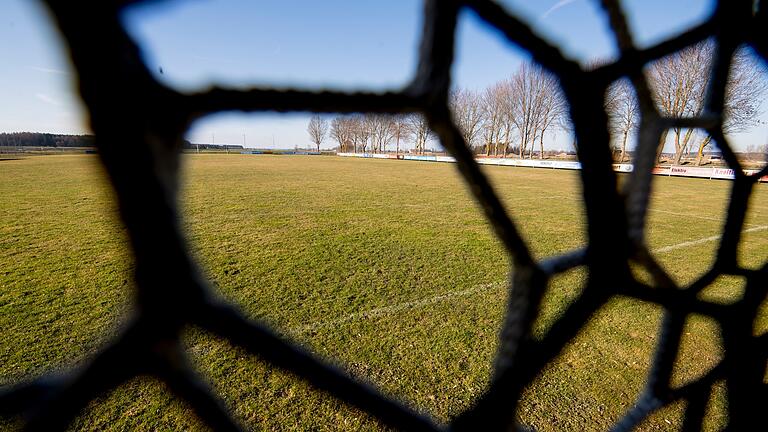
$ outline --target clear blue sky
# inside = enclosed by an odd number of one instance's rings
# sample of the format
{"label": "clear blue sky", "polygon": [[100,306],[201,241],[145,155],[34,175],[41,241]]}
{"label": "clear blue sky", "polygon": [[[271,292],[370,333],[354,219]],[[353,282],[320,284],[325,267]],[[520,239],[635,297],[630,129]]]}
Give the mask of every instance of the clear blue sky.
{"label": "clear blue sky", "polygon": [[[164,73],[157,78],[180,90],[202,89],[212,84],[240,87],[269,84],[350,89],[379,89],[399,87],[408,81],[415,68],[422,5],[420,0],[359,1],[273,0],[183,0],[130,10],[124,18],[133,36],[142,44],[148,65],[156,72],[161,66]],[[0,72],[0,131],[40,131],[58,133],[87,133],[80,104],[72,88],[70,67],[43,8],[35,0],[3,0],[0,4],[0,58],[4,59]],[[524,17],[548,38],[561,46],[569,56],[585,61],[615,54],[606,21],[594,0],[503,1],[513,11]],[[505,43],[494,31],[485,27],[472,15],[464,12],[460,20],[455,77],[457,86],[481,89],[513,73],[526,54]],[[275,146],[287,148],[308,146],[305,115],[243,115],[226,113],[203,119],[191,129],[187,137],[194,142],[210,142],[214,134],[217,143],[242,144],[244,134],[249,147]],[[635,0],[624,2],[640,45],[652,44],[706,18],[713,5],[707,0],[660,1]],[[735,138],[743,145],[766,142],[765,127]],[[549,138],[551,148],[565,147],[569,139],[561,132]]]}

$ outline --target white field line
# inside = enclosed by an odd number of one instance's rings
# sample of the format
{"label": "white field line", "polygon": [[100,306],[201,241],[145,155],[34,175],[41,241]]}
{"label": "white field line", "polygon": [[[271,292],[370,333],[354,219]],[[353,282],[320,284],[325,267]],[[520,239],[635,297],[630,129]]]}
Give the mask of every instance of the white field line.
{"label": "white field line", "polygon": [[694,218],[698,219],[707,220],[718,222],[722,222],[724,220],[720,218],[709,217],[694,215],[683,213],[674,212],[665,210],[651,208],[649,211],[654,212],[663,213],[677,216]]}
{"label": "white field line", "polygon": [[[706,237],[695,240],[679,243],[677,244],[659,248],[652,252],[656,254],[661,254],[669,252],[675,250],[692,246],[706,243],[718,240],[721,238],[721,235],[716,235],[714,236]],[[746,233],[752,232],[761,231],[768,229],[768,225],[763,225],[761,226],[755,226],[744,230],[743,232]]]}
{"label": "white field line", "polygon": [[[660,209],[648,208],[648,212],[655,212],[668,214],[678,216],[720,222],[724,222],[723,218],[710,217],[678,212],[674,212]],[[568,196],[556,195],[549,195],[537,197],[534,199],[552,199],[575,200],[582,200],[581,196],[575,195]],[[762,207],[754,204],[750,204],[749,209],[750,211],[759,210],[768,210],[768,209]],[[530,198],[523,198],[521,197],[513,200],[515,201],[532,199]],[[750,227],[757,227],[757,225],[744,223],[744,225]]]}
{"label": "white field line", "polygon": [[[506,282],[497,282],[479,285],[465,290],[456,291],[418,300],[401,303],[346,315],[335,319],[316,322],[291,328],[290,333],[304,333],[318,330],[327,327],[340,325],[352,321],[375,318],[397,314],[408,310],[420,308],[461,297],[466,297],[493,288],[503,286]],[[658,248],[651,252],[655,254],[664,254],[672,251],[719,240],[721,236],[717,235]],[[768,225],[763,225],[746,229],[742,232],[747,233],[768,230]]]}
{"label": "white field line", "polygon": [[[699,219],[712,221],[720,223],[724,223],[725,219],[712,217],[702,216],[684,213],[674,212],[665,210],[657,209],[650,208],[649,211],[654,212],[663,213],[682,217]],[[743,224],[747,227],[759,228],[760,226],[752,224]]]}
{"label": "white field line", "polygon": [[414,301],[405,302],[389,306],[382,307],[362,312],[354,313],[335,319],[317,322],[301,326],[292,327],[292,332],[302,333],[317,330],[329,326],[333,326],[360,319],[367,319],[396,314],[407,310],[419,308],[449,300],[454,298],[467,296],[492,288],[502,286],[504,282],[497,282],[479,285],[465,290],[450,292],[432,297]]}

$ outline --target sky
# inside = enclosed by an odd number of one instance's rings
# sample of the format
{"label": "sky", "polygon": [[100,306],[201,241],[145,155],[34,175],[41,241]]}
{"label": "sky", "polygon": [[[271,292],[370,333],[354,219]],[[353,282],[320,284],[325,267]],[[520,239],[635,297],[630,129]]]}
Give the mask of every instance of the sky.
{"label": "sky", "polygon": [[[160,81],[183,92],[198,91],[215,84],[239,89],[255,85],[297,86],[303,88],[363,89],[368,90],[398,89],[409,81],[416,68],[422,8],[422,0],[326,0],[180,0],[130,8],[123,18],[132,37],[142,46],[145,61]],[[0,74],[0,132],[33,131],[56,133],[86,133],[90,130],[72,84],[73,73],[47,13],[37,0],[3,0],[0,6],[0,58],[4,59]],[[502,2],[510,11],[524,18],[543,36],[560,46],[569,57],[585,62],[598,58],[608,58],[616,54],[607,23],[596,0],[524,0]],[[306,114],[250,114],[222,113],[200,119],[186,135],[193,143],[244,144],[249,147],[303,148],[310,145]],[[469,12],[463,12],[459,21],[456,62],[453,71],[455,86],[479,90],[511,75],[528,55],[507,43],[496,31],[485,26]],[[714,5],[708,0],[630,0],[623,3],[639,46],[651,45],[705,19]],[[768,136],[764,125],[750,132],[732,137],[737,146],[763,144]],[[547,137],[548,148],[568,148],[571,140],[562,130]]]}

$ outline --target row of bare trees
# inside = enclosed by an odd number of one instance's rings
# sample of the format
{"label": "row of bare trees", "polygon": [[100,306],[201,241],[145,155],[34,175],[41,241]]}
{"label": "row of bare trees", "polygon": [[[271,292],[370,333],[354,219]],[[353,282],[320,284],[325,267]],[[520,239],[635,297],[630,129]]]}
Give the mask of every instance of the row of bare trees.
{"label": "row of bare trees", "polygon": [[418,153],[424,152],[431,133],[427,123],[423,116],[416,114],[387,115],[383,114],[353,114],[334,117],[330,122],[317,115],[312,117],[308,126],[308,132],[312,141],[319,149],[327,134],[331,139],[335,141],[342,152],[369,152],[380,153],[388,151],[389,146],[394,145],[395,151],[399,153],[408,143]]}
{"label": "row of bare trees", "polygon": [[[668,116],[685,117],[698,116],[704,112],[712,62],[717,48],[710,42],[704,42],[680,51],[678,54],[666,57],[654,63],[649,70],[649,77],[659,110],[663,114]],[[726,86],[723,130],[726,134],[748,131],[759,123],[761,104],[767,89],[766,70],[745,48],[735,53]],[[668,133],[672,132],[675,151],[672,164],[679,164],[683,156],[696,149],[696,165],[701,163],[705,148],[711,144],[711,137],[692,129],[686,129],[677,127],[665,132],[661,139],[666,140]]]}
{"label": "row of bare trees", "polygon": [[544,157],[544,138],[547,131],[555,128],[564,116],[566,107],[556,79],[534,63],[525,63],[510,78],[496,83],[481,92],[461,89],[453,92],[450,101],[455,120],[467,143],[483,152],[486,156],[506,157],[510,152],[520,157],[533,157],[537,142],[539,147],[538,156]]}
{"label": "row of bare trees", "polygon": [[[567,107],[556,79],[534,64],[524,64],[510,78],[497,83],[478,93],[460,89],[452,95],[452,106],[456,121],[468,143],[481,147],[486,155],[506,157],[508,151],[514,151],[518,157],[532,157],[537,146],[539,157],[543,157],[545,132],[553,129],[572,130],[567,113]],[[647,76],[660,113],[666,116],[690,117],[702,114],[705,104],[711,65],[715,52],[712,42],[704,42],[653,63],[648,69]],[[724,133],[746,132],[758,124],[761,111],[761,104],[768,88],[766,68],[745,50],[739,50],[734,57],[726,88]],[[617,159],[624,162],[628,157],[628,144],[638,125],[640,110],[633,88],[627,79],[623,79],[612,84],[606,92],[604,102]],[[692,129],[675,128],[663,134],[662,141],[666,142],[668,133],[672,131],[675,150],[672,163],[679,165],[683,156],[696,150],[696,165],[701,164],[705,150],[711,143],[711,137]]]}
{"label": "row of bare trees", "polygon": [[[522,158],[544,157],[545,134],[557,130],[571,131],[567,105],[556,78],[537,65],[531,62],[522,64],[513,75],[480,91],[457,89],[449,97],[454,119],[466,142],[478,152],[487,156],[502,157],[512,155]],[[318,116],[312,118],[308,130],[318,149],[327,133],[343,151],[366,152],[384,152],[393,144],[397,153],[408,144],[418,152],[424,152],[431,131],[422,115],[353,114],[335,117],[329,122]],[[704,42],[652,63],[646,71],[660,114],[680,117],[700,115],[704,110],[710,67],[716,49],[712,43]],[[724,130],[728,133],[745,131],[755,126],[761,113],[760,106],[767,87],[764,67],[742,49],[735,56],[727,87]],[[619,161],[628,160],[628,146],[639,122],[640,111],[633,87],[624,79],[611,84],[605,95],[605,106],[616,156]],[[697,149],[696,163],[700,165],[705,150],[712,139],[692,129],[675,128],[663,133],[664,142],[671,131],[675,148],[673,163],[678,165],[684,156]]]}

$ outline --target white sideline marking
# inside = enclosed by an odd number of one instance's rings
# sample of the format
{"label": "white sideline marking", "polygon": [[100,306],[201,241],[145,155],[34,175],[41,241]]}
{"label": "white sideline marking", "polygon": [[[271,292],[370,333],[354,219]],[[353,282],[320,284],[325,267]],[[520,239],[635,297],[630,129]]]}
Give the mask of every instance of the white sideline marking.
{"label": "white sideline marking", "polygon": [[451,292],[420,300],[405,302],[389,306],[382,307],[362,312],[354,313],[335,319],[294,327],[291,331],[298,332],[304,332],[311,331],[330,326],[334,326],[359,319],[375,318],[395,314],[406,310],[418,308],[434,304],[457,297],[467,296],[492,288],[504,285],[503,281],[479,285],[465,290]]}
{"label": "white sideline marking", "polygon": [[[303,333],[331,326],[335,326],[360,319],[367,319],[396,314],[407,310],[420,308],[445,301],[455,298],[468,296],[491,288],[503,286],[506,282],[497,282],[479,285],[465,290],[450,292],[432,297],[373,309],[367,311],[354,313],[335,319],[317,322],[301,326],[296,326],[290,329],[292,333]],[[655,249],[651,253],[658,254],[663,254],[672,251],[719,240],[721,236],[717,235],[684,242]],[[763,225],[745,229],[744,233],[768,230],[768,225]]]}
{"label": "white sideline marking", "polygon": [[711,217],[701,216],[675,212],[664,210],[650,208],[649,211],[654,212],[669,214],[677,216],[694,218],[698,219],[707,220],[718,222],[722,222],[723,219]]}
{"label": "white sideline marking", "polygon": [[[721,235],[717,235],[680,243],[677,244],[659,248],[653,251],[653,253],[662,254],[674,250],[684,248],[695,245],[701,244],[718,240],[721,238]],[[768,229],[768,225],[761,226],[757,226],[743,230],[744,233],[751,232],[762,231]]]}
{"label": "white sideline marking", "polygon": [[[691,218],[714,221],[714,222],[723,223],[726,219],[720,218],[710,217],[681,213],[664,210],[650,208],[649,211],[662,213]],[[745,223],[744,225],[747,227],[760,227],[755,225]]]}

